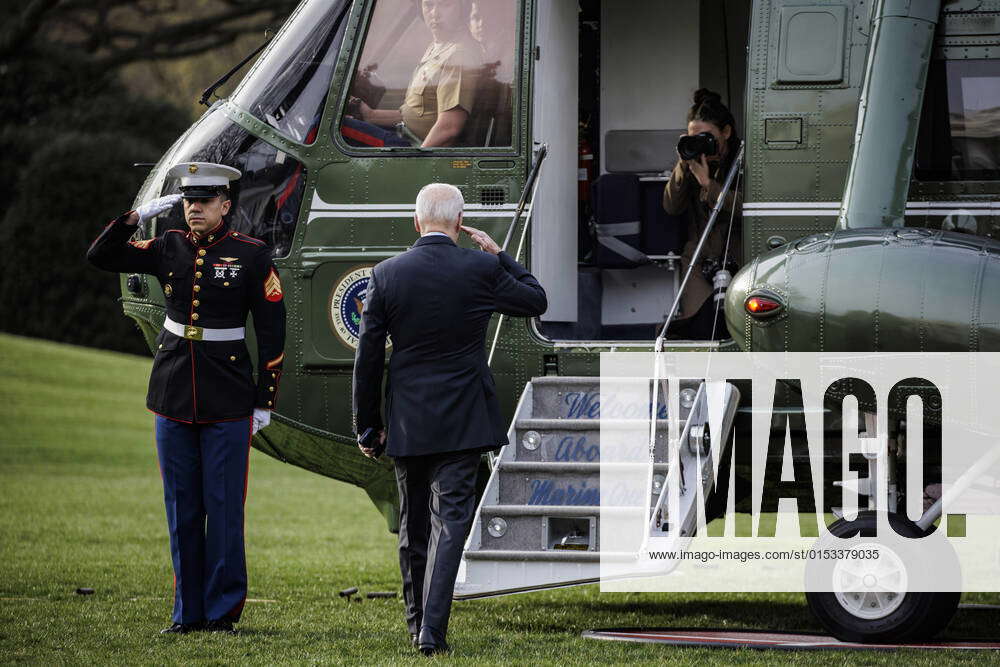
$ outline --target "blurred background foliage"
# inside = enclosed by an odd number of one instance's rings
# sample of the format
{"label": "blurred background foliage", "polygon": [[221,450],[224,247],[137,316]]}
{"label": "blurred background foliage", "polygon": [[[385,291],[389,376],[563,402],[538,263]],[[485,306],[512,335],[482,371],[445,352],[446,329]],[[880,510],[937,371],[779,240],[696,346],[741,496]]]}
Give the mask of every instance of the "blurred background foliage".
{"label": "blurred background foliage", "polygon": [[[0,27],[0,236],[4,257],[0,265],[0,331],[147,355],[148,351],[134,324],[113,304],[121,297],[117,277],[91,268],[85,261],[85,250],[107,222],[129,208],[149,169],[133,167],[134,163],[153,163],[207,107],[197,104],[202,91],[277,31],[299,0],[0,0],[4,18]],[[225,98],[251,66],[251,62],[216,94]]]}

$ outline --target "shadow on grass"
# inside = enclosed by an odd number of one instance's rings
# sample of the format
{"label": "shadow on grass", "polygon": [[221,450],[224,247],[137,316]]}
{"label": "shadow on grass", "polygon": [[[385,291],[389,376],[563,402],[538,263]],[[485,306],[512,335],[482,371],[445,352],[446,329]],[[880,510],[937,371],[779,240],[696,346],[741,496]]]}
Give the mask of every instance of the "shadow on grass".
{"label": "shadow on grass", "polygon": [[617,626],[666,627],[684,625],[743,627],[750,629],[779,629],[809,631],[821,628],[802,603],[778,601],[700,599],[664,600],[630,600],[616,601],[596,600],[574,601],[571,614],[567,614],[567,603],[554,600],[541,601],[531,606],[530,614],[518,614],[511,618],[504,612],[503,629],[513,632],[573,632],[605,626]]}
{"label": "shadow on grass", "polygon": [[282,631],[257,627],[239,627],[236,635],[231,635],[219,634],[223,637],[232,637],[237,638],[241,637],[254,638],[271,638],[288,636],[289,632]]}
{"label": "shadow on grass", "polygon": [[[585,629],[640,627],[644,629],[694,627],[734,630],[763,630],[826,633],[824,629],[808,609],[804,602],[757,600],[724,600],[708,599],[611,601],[599,600],[578,601],[572,605],[573,615],[566,615],[566,603],[555,600],[540,601],[531,607],[531,614],[518,614],[512,618],[506,612],[499,629],[505,632],[522,633],[574,634]],[[947,628],[935,640],[1000,640],[1000,610],[974,608],[958,610]]]}

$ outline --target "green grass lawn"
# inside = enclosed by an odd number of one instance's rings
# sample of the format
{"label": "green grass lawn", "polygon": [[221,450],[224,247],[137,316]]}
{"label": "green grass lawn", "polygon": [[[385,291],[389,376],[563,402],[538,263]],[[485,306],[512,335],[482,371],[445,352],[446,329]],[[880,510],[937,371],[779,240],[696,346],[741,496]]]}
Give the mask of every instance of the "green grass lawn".
{"label": "green grass lawn", "polygon": [[[246,522],[250,595],[238,636],[160,636],[157,631],[169,623],[172,577],[151,418],[143,403],[151,360],[0,335],[0,658],[1,662],[76,663],[374,663],[425,662],[409,647],[400,599],[345,603],[336,592],[354,585],[365,591],[399,591],[400,585],[394,538],[362,490],[320,477],[253,452]],[[819,630],[800,595],[677,595],[601,594],[595,585],[581,588],[455,604],[449,638],[455,653],[437,661],[486,664],[688,663],[698,661],[805,664],[859,662],[869,664],[997,661],[997,653],[904,651],[900,653],[733,651],[722,649],[689,649],[584,639],[579,634],[589,628],[624,626],[681,626]],[[1000,612],[970,610],[958,612],[945,636],[995,638],[1000,634]],[[95,595],[77,596],[77,587],[93,587]],[[976,601],[997,602],[997,596],[968,596]]]}

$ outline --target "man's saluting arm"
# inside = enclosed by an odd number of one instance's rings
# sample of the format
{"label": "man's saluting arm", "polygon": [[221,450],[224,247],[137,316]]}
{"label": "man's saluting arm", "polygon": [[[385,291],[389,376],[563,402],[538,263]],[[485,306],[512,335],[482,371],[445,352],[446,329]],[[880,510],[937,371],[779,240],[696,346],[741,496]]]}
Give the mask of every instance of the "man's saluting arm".
{"label": "man's saluting arm", "polygon": [[545,291],[534,276],[504,251],[497,253],[499,264],[494,276],[494,293],[495,303],[494,310],[507,315],[527,317],[541,316],[547,309],[547,299]]}
{"label": "man's saluting arm", "polygon": [[124,214],[109,223],[88,250],[87,257],[91,264],[100,269],[115,272],[133,272],[151,274],[157,274],[161,252],[161,238],[136,241],[128,241],[138,228],[138,224],[170,209],[180,201],[181,195],[169,195],[149,202],[138,209]]}
{"label": "man's saluting arm", "polygon": [[533,317],[543,314],[547,309],[547,298],[544,290],[535,277],[509,255],[486,233],[478,229],[461,224],[460,229],[467,234],[483,251],[498,256],[498,265],[493,274],[494,310],[503,314],[514,316]]}

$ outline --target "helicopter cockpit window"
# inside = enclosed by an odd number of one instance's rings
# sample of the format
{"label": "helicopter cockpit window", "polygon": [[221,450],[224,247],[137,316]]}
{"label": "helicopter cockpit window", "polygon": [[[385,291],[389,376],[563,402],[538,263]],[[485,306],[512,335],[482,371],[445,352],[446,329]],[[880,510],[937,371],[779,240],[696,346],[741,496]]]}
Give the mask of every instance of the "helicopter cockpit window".
{"label": "helicopter cockpit window", "polygon": [[[304,192],[307,173],[301,163],[227,119],[223,113],[216,112],[207,117],[191,131],[171,157],[171,162],[197,161],[225,164],[239,169],[243,176],[231,186],[232,207],[227,219],[231,229],[265,241],[272,249],[273,257],[283,257],[289,253]],[[158,218],[156,234],[161,234],[168,229],[187,229],[181,207],[176,207]],[[179,187],[177,179],[166,178],[161,190],[163,194],[177,192]]]}
{"label": "helicopter cockpit window", "polygon": [[968,60],[933,61],[929,70],[915,159],[915,176],[921,180],[943,181],[958,180],[1000,180],[1000,60]]}
{"label": "helicopter cockpit window", "polygon": [[339,130],[344,142],[353,147],[445,148],[502,147],[511,146],[515,81],[517,72],[517,39],[519,14],[517,0],[377,0]]}
{"label": "helicopter cockpit window", "polygon": [[241,85],[233,97],[234,102],[294,141],[311,145],[315,140],[347,20],[347,0],[339,0],[334,2],[316,1],[307,4],[291,19],[292,23],[280,34],[279,40],[267,53],[264,58]]}

